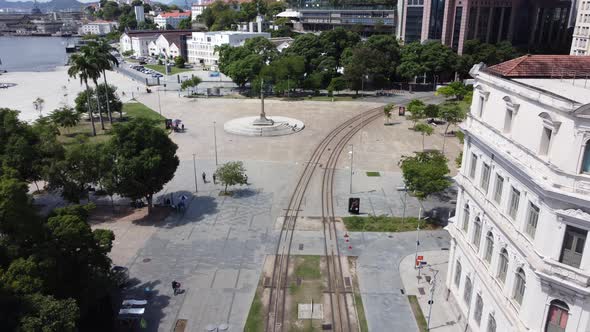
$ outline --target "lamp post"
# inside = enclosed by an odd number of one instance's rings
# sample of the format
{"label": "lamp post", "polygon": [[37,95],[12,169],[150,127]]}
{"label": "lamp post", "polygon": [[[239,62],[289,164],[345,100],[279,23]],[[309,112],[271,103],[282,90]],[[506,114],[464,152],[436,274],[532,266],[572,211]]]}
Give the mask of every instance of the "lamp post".
{"label": "lamp post", "polygon": [[436,284],[436,278],[439,271],[437,270],[433,270],[434,272],[433,278],[431,282],[430,299],[428,302],[429,306],[428,318],[427,325],[427,331],[431,330],[430,329],[431,314],[432,310],[433,300]]}
{"label": "lamp post", "polygon": [[[418,223],[416,237],[416,246],[414,263],[415,269],[419,267],[417,265],[418,249],[420,244],[419,242],[420,220],[421,216],[422,208],[420,205],[418,216]],[[420,271],[417,272],[420,273]]]}
{"label": "lamp post", "polygon": [[218,156],[217,147],[216,130],[216,121],[213,121],[213,127],[214,139],[215,155],[215,159],[216,167],[218,164]]}
{"label": "lamp post", "polygon": [[195,188],[195,192],[198,192],[197,178],[196,163],[196,154],[192,154],[193,158],[193,162],[194,176]]}
{"label": "lamp post", "polygon": [[158,96],[158,100],[159,114],[162,115],[161,107],[160,94],[160,88],[159,86],[157,91]]}
{"label": "lamp post", "polygon": [[351,195],[352,193],[352,189],[353,171],[353,144],[350,145],[351,150],[349,151],[350,159],[350,188],[349,190]]}

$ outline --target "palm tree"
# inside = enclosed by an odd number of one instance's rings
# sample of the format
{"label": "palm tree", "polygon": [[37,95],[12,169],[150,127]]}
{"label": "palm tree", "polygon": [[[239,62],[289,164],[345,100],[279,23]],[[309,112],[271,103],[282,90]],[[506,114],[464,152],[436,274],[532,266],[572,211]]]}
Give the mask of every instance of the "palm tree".
{"label": "palm tree", "polygon": [[[81,48],[81,51],[89,60],[95,67],[95,72],[93,76],[89,77],[94,83],[96,87],[96,91],[98,91],[98,80],[101,74],[101,67],[100,63],[102,58],[101,58],[100,54],[97,50],[96,46],[96,42],[92,41]],[[96,97],[98,112],[102,130],[105,131],[104,121],[102,115],[102,109],[100,104],[100,100],[97,93]]]}
{"label": "palm tree", "polygon": [[69,128],[76,126],[80,120],[80,116],[79,113],[75,112],[73,108],[65,106],[54,110],[49,116],[49,117],[53,123],[60,127],[66,128],[66,130],[69,134]]}
{"label": "palm tree", "polygon": [[70,58],[71,67],[68,70],[68,76],[75,78],[77,75],[80,79],[80,84],[84,83],[86,88],[87,102],[87,106],[90,119],[91,120],[93,136],[96,136],[96,130],[95,126],[94,119],[91,108],[90,97],[91,93],[88,84],[88,80],[98,76],[99,75],[99,71],[95,63],[93,63],[91,58],[82,53],[74,53]]}
{"label": "palm tree", "polygon": [[105,88],[106,105],[109,121],[112,125],[112,115],[110,110],[110,106],[107,80],[106,77],[106,70],[111,70],[115,64],[118,68],[119,63],[116,57],[111,54],[111,51],[116,50],[104,39],[100,39],[97,43],[93,43],[92,46],[94,49],[99,60],[98,63],[100,69],[101,69],[104,82],[106,89]]}

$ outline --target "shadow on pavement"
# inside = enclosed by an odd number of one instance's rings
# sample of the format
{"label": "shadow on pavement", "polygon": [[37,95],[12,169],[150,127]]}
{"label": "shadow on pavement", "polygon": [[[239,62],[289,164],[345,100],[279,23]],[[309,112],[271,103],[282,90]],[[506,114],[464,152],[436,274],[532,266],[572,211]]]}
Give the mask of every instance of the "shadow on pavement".
{"label": "shadow on pavement", "polygon": [[233,193],[232,197],[235,198],[245,198],[255,196],[259,192],[250,188],[244,188],[246,189],[242,189],[234,190]]}
{"label": "shadow on pavement", "polygon": [[145,312],[143,316],[144,321],[148,324],[143,329],[139,321],[129,324],[123,321],[119,321],[117,325],[117,331],[158,331],[161,320],[165,317],[164,309],[170,304],[170,296],[168,295],[161,294],[154,288],[162,283],[158,280],[149,282],[141,283],[136,279],[130,279],[128,286],[123,292],[123,297],[119,303],[126,299],[143,300],[147,300],[147,304],[145,307]]}

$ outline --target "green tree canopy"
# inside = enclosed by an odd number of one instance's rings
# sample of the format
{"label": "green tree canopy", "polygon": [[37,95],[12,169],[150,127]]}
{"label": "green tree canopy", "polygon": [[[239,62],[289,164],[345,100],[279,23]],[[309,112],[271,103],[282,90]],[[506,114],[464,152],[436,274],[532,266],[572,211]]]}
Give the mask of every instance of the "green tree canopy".
{"label": "green tree canopy", "polygon": [[466,86],[463,82],[459,81],[455,81],[447,85],[439,88],[436,93],[442,95],[447,98],[454,98],[457,100],[463,100],[468,93],[472,90],[471,86]]}
{"label": "green tree canopy", "polygon": [[224,191],[226,194],[228,186],[240,185],[247,184],[247,177],[245,173],[245,169],[242,162],[239,161],[235,162],[230,162],[226,163],[219,167],[215,173],[217,178],[225,186]]}
{"label": "green tree canopy", "polygon": [[80,119],[80,113],[74,111],[74,109],[68,106],[64,106],[57,109],[52,112],[49,117],[54,124],[60,127],[68,129],[75,126],[79,123]]}
{"label": "green tree canopy", "polygon": [[146,198],[150,213],[154,194],[162,190],[164,185],[172,179],[180,161],[176,155],[177,147],[162,129],[155,126],[153,122],[142,118],[138,118],[126,123],[116,125],[113,130],[113,136],[109,142],[110,150],[113,157],[115,171],[118,176],[118,183],[115,190],[123,196],[135,199]]}
{"label": "green tree canopy", "polygon": [[407,189],[410,193],[420,200],[424,200],[430,195],[441,192],[448,188],[452,184],[448,178],[449,170],[446,159],[443,154],[437,151],[429,151],[427,152],[417,152],[414,156],[408,157],[402,157],[400,164]]}
{"label": "green tree canopy", "polygon": [[407,108],[410,113],[410,115],[406,117],[414,123],[414,128],[415,128],[418,121],[425,118],[425,110],[426,106],[423,101],[422,101],[418,99],[413,99],[415,100],[410,101]]}

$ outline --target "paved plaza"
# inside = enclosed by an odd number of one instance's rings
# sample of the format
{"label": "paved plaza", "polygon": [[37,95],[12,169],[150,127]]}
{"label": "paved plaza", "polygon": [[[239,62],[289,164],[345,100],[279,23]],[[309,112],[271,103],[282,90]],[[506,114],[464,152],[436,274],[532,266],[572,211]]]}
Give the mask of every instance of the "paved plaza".
{"label": "paved plaza", "polygon": [[[277,219],[283,215],[293,189],[313,149],[337,125],[356,115],[382,105],[371,101],[329,102],[267,100],[265,109],[268,115],[288,116],[302,120],[306,125],[305,130],[293,135],[269,138],[237,136],[223,132],[223,123],[236,117],[258,115],[261,101],[254,99],[187,99],[172,91],[148,94],[137,90],[137,83],[113,72],[109,79],[128,95],[133,92],[136,99],[167,117],[182,119],[187,129],[185,133],[172,133],[171,137],[179,147],[178,154],[181,161],[174,178],[158,196],[178,199],[182,194],[189,198],[188,210],[182,215],[175,214],[160,222],[148,222],[130,219],[120,223],[100,223],[92,226],[114,229],[116,239],[111,256],[114,262],[129,267],[132,283],[125,296],[143,297],[148,288],[150,299],[146,314],[147,331],[171,331],[178,319],[187,319],[186,331],[204,331],[208,324],[228,323],[231,331],[242,331],[266,256],[274,253],[278,236]],[[350,162],[348,148],[344,150],[337,167],[335,186],[336,214],[345,216],[348,196],[361,197],[361,214],[401,215],[403,210],[402,176],[397,164],[401,156],[422,150],[421,135],[408,129],[412,124],[396,114],[392,119],[393,125],[384,126],[384,117],[372,122],[351,139],[353,153],[352,195],[350,191]],[[416,325],[405,297],[399,291],[402,287],[398,269],[401,259],[414,251],[416,234],[410,232],[399,234],[361,233],[352,234],[352,250],[344,242],[342,249],[347,255],[358,255],[359,284],[371,332],[390,330],[393,323],[396,328],[415,330]],[[25,100],[23,86],[30,90],[27,95],[38,95],[46,100],[45,110],[49,111],[61,103],[60,84],[68,85],[68,98],[81,89],[78,82],[72,79],[68,84],[65,70],[39,74],[43,83],[16,82],[16,77],[2,75],[20,85],[1,91],[2,106],[21,109],[23,119],[31,120],[37,116],[32,109],[32,101]],[[243,160],[250,185],[236,188],[233,197],[219,196],[220,186],[202,182],[200,175],[205,172],[209,181],[216,167],[216,159],[218,164],[233,160]],[[313,217],[321,214],[319,173],[323,170],[318,169],[305,197],[300,215]],[[296,231],[294,243],[305,245],[297,254],[323,254],[322,235],[320,231]],[[448,246],[446,231],[421,232],[421,250],[434,250]],[[423,204],[424,210],[430,214],[434,207],[440,216],[446,216],[452,207],[449,197],[436,198]],[[446,152],[454,173],[454,160],[461,148],[456,138],[447,138]],[[433,98],[431,94],[418,93],[388,98],[388,102],[400,104],[416,97]],[[434,135],[426,138],[426,148],[442,148],[442,139],[440,126]],[[407,197],[406,215],[417,216],[421,207],[417,200]],[[181,282],[184,293],[174,296],[170,285],[173,280]],[[366,171],[379,171],[380,177],[368,177]],[[195,189],[195,168],[198,182]]]}

